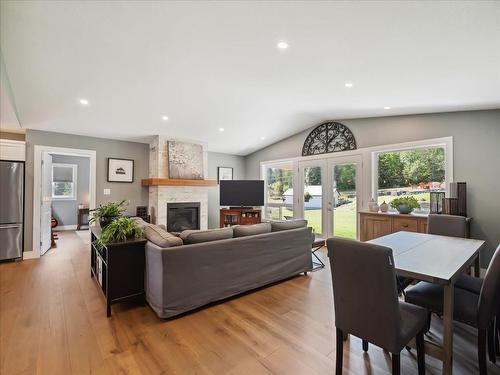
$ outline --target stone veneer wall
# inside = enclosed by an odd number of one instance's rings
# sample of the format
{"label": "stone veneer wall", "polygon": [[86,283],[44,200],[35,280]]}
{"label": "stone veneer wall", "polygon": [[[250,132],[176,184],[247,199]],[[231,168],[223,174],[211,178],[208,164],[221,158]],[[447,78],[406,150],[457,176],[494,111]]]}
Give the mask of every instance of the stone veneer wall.
{"label": "stone veneer wall", "polygon": [[155,186],[149,188],[149,198],[150,212],[153,223],[167,225],[167,203],[198,202],[200,203],[200,229],[204,230],[208,229],[208,195],[207,188],[199,187],[181,186],[177,187],[165,186]]}
{"label": "stone veneer wall", "polygon": [[[149,186],[149,206],[151,217],[153,223],[167,225],[167,203],[173,202],[177,203],[186,202],[200,202],[200,229],[208,229],[208,187],[178,186]],[[157,135],[150,146],[149,178],[168,178],[168,147],[167,142],[170,140],[179,140]],[[202,144],[203,148],[204,178],[208,177],[208,154],[206,149],[206,145]]]}

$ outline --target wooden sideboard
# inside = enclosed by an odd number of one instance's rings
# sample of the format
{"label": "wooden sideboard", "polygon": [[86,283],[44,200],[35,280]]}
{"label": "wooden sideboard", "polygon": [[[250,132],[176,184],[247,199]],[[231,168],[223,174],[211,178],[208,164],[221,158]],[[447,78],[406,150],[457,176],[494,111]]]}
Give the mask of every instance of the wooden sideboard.
{"label": "wooden sideboard", "polygon": [[363,211],[359,212],[360,220],[360,241],[366,241],[392,233],[402,231],[426,233],[427,231],[427,215],[400,214]]}

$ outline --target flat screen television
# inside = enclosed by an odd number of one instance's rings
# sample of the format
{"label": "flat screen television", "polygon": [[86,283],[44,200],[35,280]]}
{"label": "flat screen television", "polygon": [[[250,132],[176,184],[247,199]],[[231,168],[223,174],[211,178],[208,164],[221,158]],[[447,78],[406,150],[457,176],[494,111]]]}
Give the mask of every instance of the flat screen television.
{"label": "flat screen television", "polygon": [[222,206],[245,207],[264,206],[264,180],[220,180],[220,205]]}

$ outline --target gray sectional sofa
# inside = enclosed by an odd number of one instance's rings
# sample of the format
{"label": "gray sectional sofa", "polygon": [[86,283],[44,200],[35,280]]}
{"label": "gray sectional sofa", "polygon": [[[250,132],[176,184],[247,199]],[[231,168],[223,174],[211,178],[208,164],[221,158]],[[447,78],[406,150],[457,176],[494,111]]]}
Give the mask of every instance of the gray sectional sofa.
{"label": "gray sectional sofa", "polygon": [[314,237],[305,220],[295,220],[283,222],[274,222],[205,231],[187,231],[175,236],[154,225],[145,225],[143,229],[148,239],[146,246],[146,295],[147,301],[160,318],[170,318],[213,302],[220,300],[312,270],[311,247]]}

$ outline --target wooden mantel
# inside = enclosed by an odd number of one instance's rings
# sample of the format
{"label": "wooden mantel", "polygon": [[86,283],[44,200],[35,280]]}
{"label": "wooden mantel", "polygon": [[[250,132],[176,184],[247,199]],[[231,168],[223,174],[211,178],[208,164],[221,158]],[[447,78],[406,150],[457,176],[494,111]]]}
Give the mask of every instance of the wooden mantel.
{"label": "wooden mantel", "polygon": [[142,179],[142,186],[198,186],[202,187],[217,186],[217,180],[203,179],[204,180],[186,179],[178,179],[156,178],[149,178],[147,179]]}

